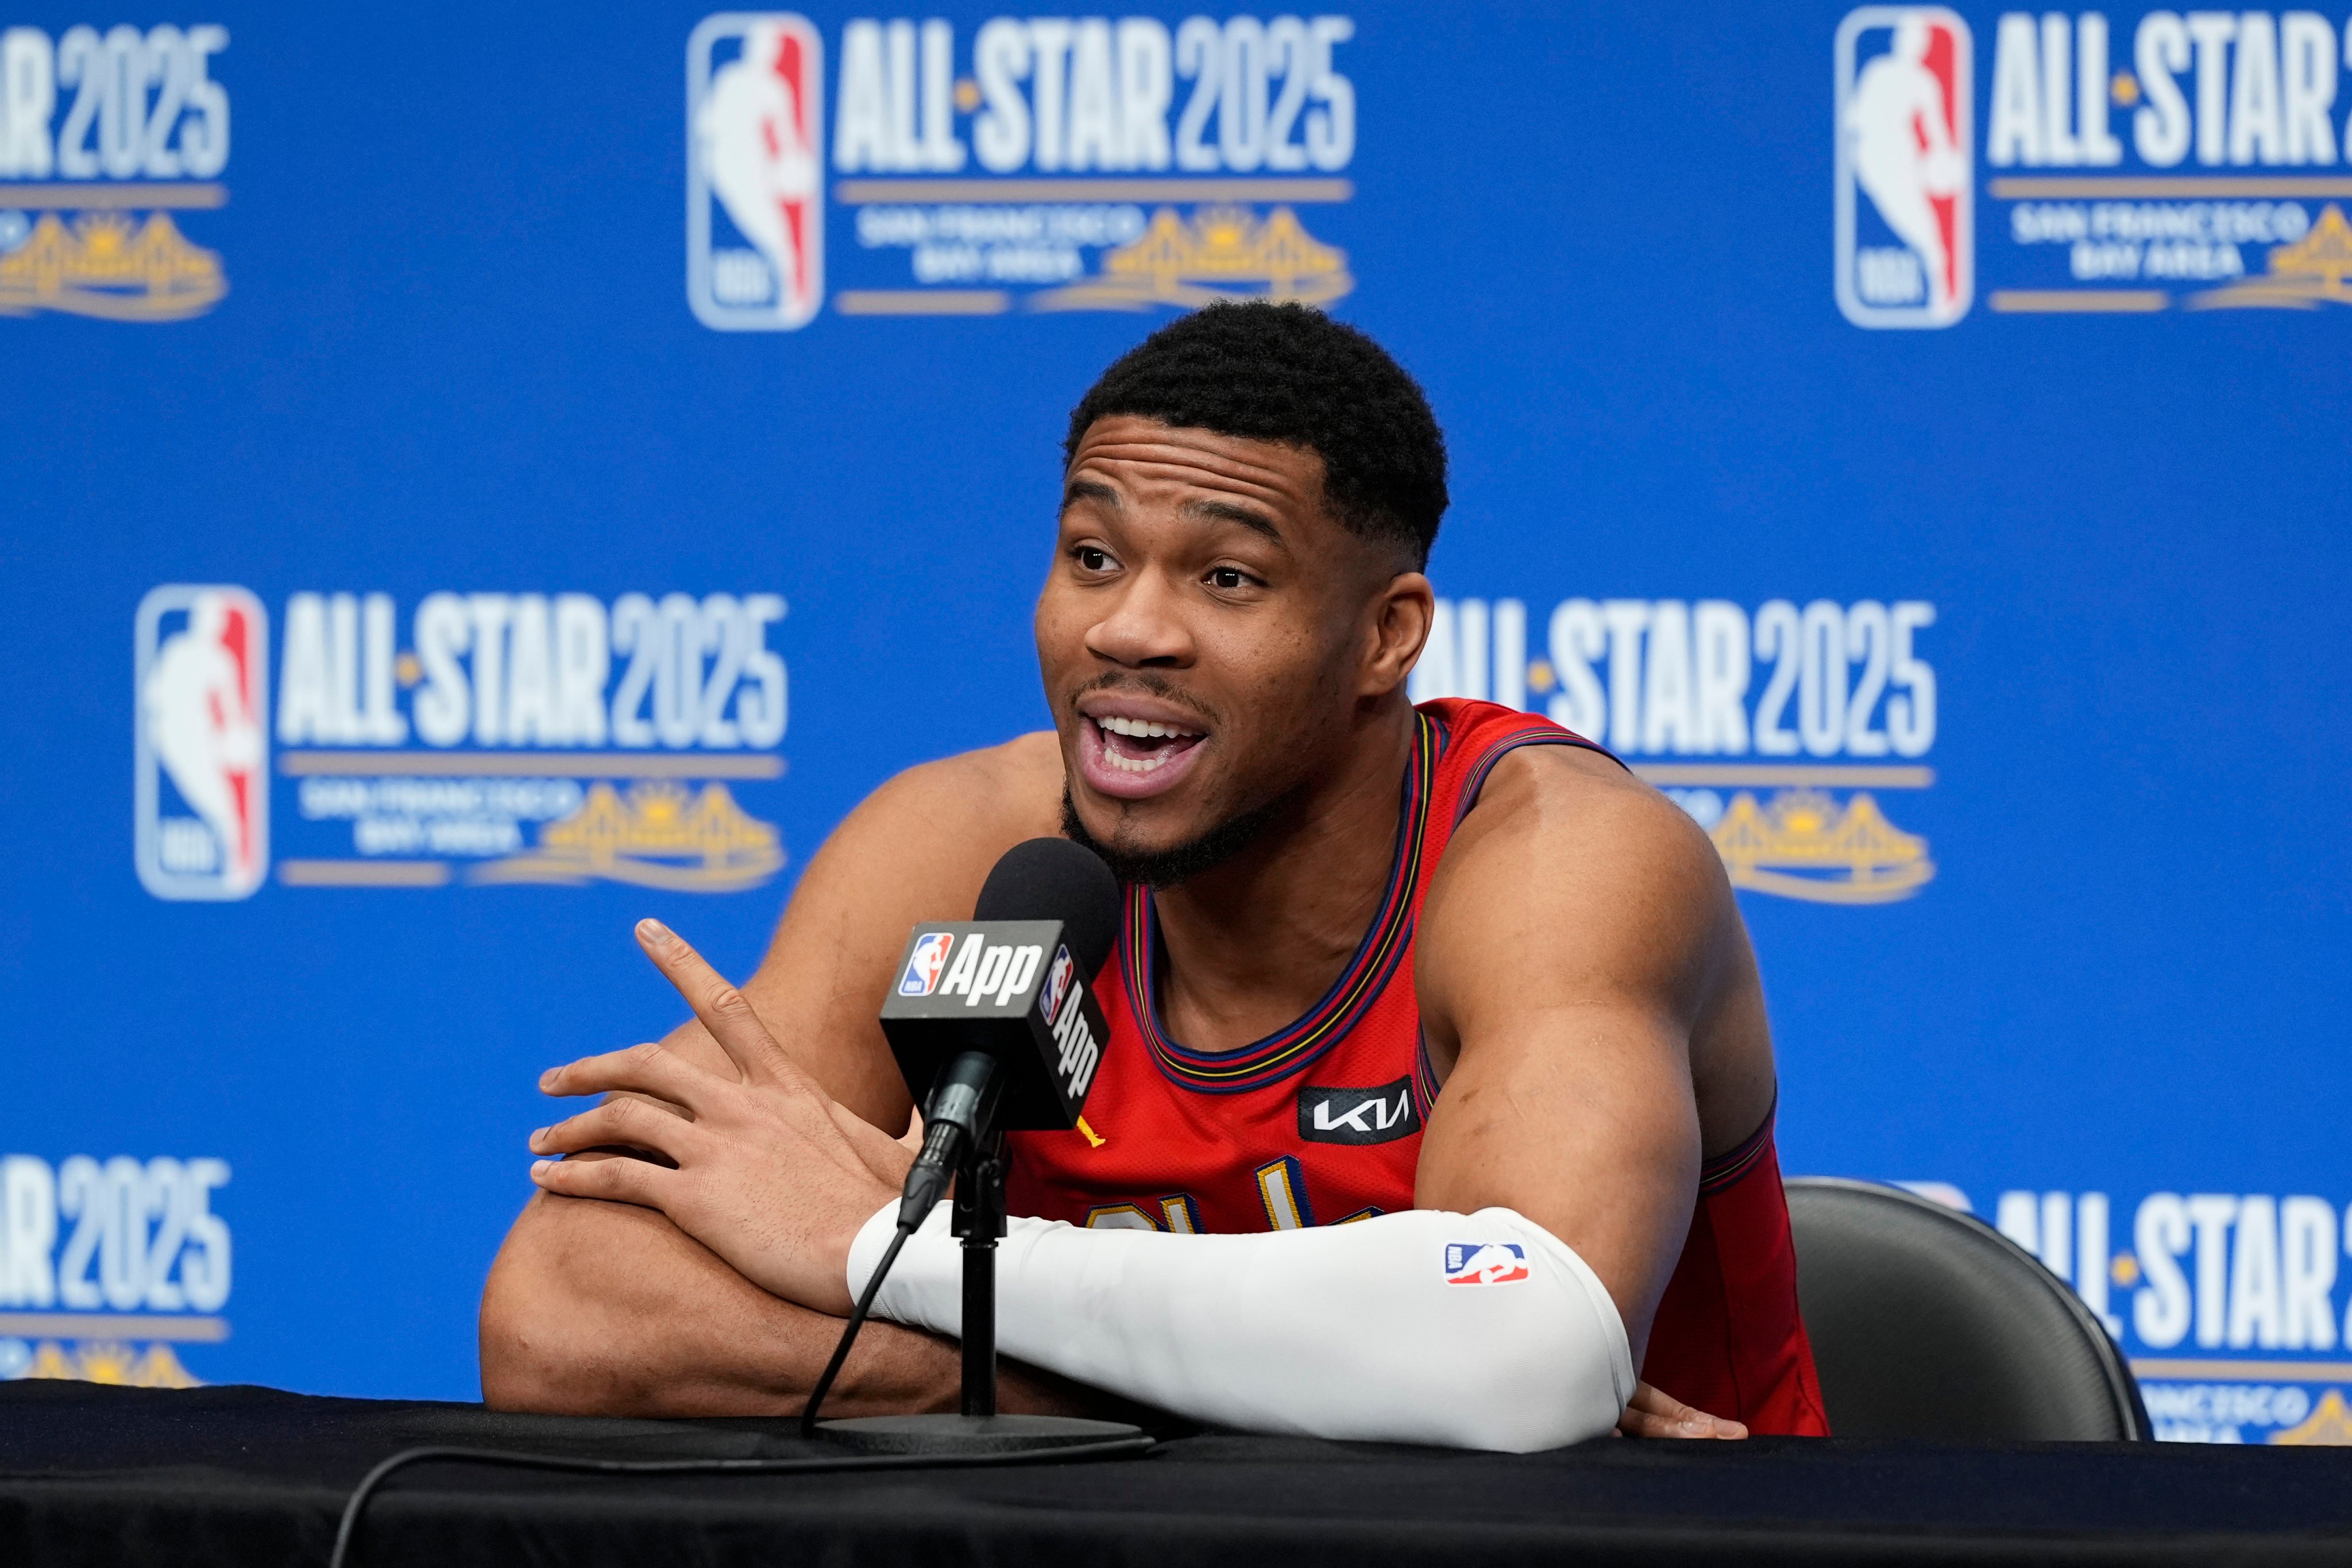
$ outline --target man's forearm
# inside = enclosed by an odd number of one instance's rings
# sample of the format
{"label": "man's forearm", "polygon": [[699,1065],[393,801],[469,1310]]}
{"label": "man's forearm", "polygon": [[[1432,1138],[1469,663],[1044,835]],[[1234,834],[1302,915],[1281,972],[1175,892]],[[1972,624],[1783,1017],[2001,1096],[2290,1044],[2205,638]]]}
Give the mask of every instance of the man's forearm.
{"label": "man's forearm", "polygon": [[[837,1339],[841,1321],[762,1292],[653,1209],[541,1194],[523,1211],[498,1257],[485,1291],[479,1324],[483,1398],[496,1408],[557,1413],[680,1417],[794,1415]],[[959,1385],[960,1353],[951,1342],[888,1323],[868,1325],[825,1407],[841,1415],[955,1408]],[[1043,1394],[1013,1387],[1008,1409]]]}
{"label": "man's forearm", "polygon": [[[796,1415],[842,1331],[843,1321],[761,1291],[656,1210],[541,1194],[523,1210],[493,1266],[480,1317],[481,1378],[486,1404],[507,1410],[672,1418]],[[826,1415],[838,1416],[954,1410],[961,1396],[961,1352],[953,1342],[887,1322],[869,1321],[826,1402]],[[1139,1417],[1105,1396],[1045,1372],[1007,1362],[1000,1363],[999,1405],[1007,1412]]]}
{"label": "man's forearm", "polygon": [[[1524,1453],[1607,1433],[1637,1387],[1622,1318],[1605,1286],[1568,1244],[1510,1208],[1486,1207],[1470,1215],[1418,1209],[1321,1228],[1200,1236],[1082,1227],[1035,1219],[1013,1219],[997,1260],[998,1331],[1004,1348],[1074,1379],[1213,1425],[1336,1438],[1416,1442]],[[961,1321],[959,1270],[943,1202],[908,1245],[876,1301],[876,1314],[929,1330],[956,1332]],[[898,1219],[895,1204],[872,1216],[850,1249],[847,1289],[866,1288]]]}

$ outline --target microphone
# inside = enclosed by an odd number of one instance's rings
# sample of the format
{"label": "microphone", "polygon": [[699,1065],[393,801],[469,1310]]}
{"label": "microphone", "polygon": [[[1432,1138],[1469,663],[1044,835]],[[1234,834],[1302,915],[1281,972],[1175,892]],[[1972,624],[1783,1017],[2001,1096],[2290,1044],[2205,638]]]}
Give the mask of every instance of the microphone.
{"label": "microphone", "polygon": [[1118,908],[1117,881],[1098,856],[1068,839],[1043,837],[1013,847],[992,868],[969,922],[927,922],[915,928],[879,1020],[910,1092],[926,1100],[925,1145],[908,1175],[898,1220],[902,1228],[918,1226],[941,1194],[959,1163],[997,1131],[1070,1128],[1079,1119],[1108,1030],[1089,983],[1107,959],[1117,934]]}
{"label": "microphone", "polygon": [[[1003,1131],[1075,1127],[1098,1068],[1109,1031],[1088,983],[1101,969],[1118,936],[1118,882],[1098,855],[1069,840],[1049,837],[1016,845],[992,868],[969,922],[926,922],[914,930],[879,1019],[909,1091],[926,1100],[925,1143],[907,1177],[894,1230],[802,1411],[801,1433],[875,1453],[980,1455],[1063,1451],[1069,1456],[1140,1452],[1150,1441],[1135,1426],[1066,1417],[998,1415],[996,1405],[994,1254],[1006,1226]],[[962,1245],[961,1415],[866,1417],[820,1424],[817,1415],[896,1258],[936,1204],[951,1175],[957,1180],[953,1230]]]}

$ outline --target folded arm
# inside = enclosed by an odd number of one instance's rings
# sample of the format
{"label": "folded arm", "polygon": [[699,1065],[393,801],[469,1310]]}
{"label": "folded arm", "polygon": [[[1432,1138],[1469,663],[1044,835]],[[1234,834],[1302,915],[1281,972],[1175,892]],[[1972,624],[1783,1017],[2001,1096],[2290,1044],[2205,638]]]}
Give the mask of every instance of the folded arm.
{"label": "folded arm", "polygon": [[[793,1415],[839,1335],[840,1321],[761,1291],[656,1210],[541,1193],[530,1201],[494,1268],[484,1299],[480,1331],[483,1398],[495,1408],[555,1413],[672,1417]],[[954,1408],[959,1384],[957,1350],[929,1335],[886,1324],[864,1333],[829,1405],[840,1415]]]}
{"label": "folded arm", "polygon": [[[1503,768],[1489,789],[1528,778],[1539,809],[1494,813],[1505,831],[1460,834],[1425,907],[1419,971],[1425,1026],[1454,1074],[1424,1142],[1416,1211],[1323,1231],[1210,1237],[1145,1236],[1018,1221],[999,1264],[1006,1350],[1083,1382],[1213,1421],[1310,1433],[1525,1449],[1600,1434],[1620,1421],[1645,1432],[1672,1418],[1641,1405],[1632,1373],[1689,1219],[1700,1149],[1687,1047],[1694,1021],[1707,1005],[1732,910],[1710,847],[1654,794],[1568,774],[1566,807],[1538,787],[1547,773]],[[629,1089],[690,1110],[651,1125],[626,1103],[609,1103],[540,1134],[533,1147],[549,1155],[626,1141],[659,1150],[671,1163],[542,1162],[533,1177],[551,1191],[657,1206],[763,1291],[825,1312],[844,1311],[878,1249],[898,1184],[726,984],[666,931],[640,934],[727,1054],[720,1072],[644,1049],[572,1064],[550,1077],[551,1093]],[[919,1328],[954,1330],[953,1246],[940,1236],[917,1237],[881,1310]]]}
{"label": "folded arm", "polygon": [[[760,1289],[655,1207],[540,1192],[520,1214],[499,1253],[485,1289],[479,1326],[483,1397],[499,1408],[646,1415],[753,1415],[795,1412],[838,1336],[839,1320]],[[906,1128],[911,1105],[875,1019],[881,982],[918,919],[965,918],[995,856],[1020,839],[1053,831],[1060,776],[1058,754],[1036,737],[912,770],[876,793],[838,828],[807,868],[759,972],[742,987],[740,1001],[829,1101],[871,1131]],[[828,1404],[842,1414],[953,1407],[959,1383],[956,1347],[925,1334],[880,1324],[866,1331]],[[728,1058],[700,1019],[688,1019],[661,1043],[666,1054],[706,1070],[731,1070]],[[1016,1373],[1006,1382],[1005,1408],[1066,1408],[1068,1392]],[[572,1157],[581,1165],[641,1162],[585,1149]],[[634,1100],[625,1115],[667,1113]],[[623,1129],[608,1144],[644,1146]]]}

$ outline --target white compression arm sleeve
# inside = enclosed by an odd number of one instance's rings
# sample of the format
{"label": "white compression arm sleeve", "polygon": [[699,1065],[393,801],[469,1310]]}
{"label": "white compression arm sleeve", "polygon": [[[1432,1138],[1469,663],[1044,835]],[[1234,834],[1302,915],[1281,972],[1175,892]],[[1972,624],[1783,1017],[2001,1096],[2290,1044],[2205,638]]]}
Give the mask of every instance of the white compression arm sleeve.
{"label": "white compression arm sleeve", "polygon": [[[1008,1356],[1201,1421],[1248,1430],[1521,1452],[1557,1447],[1609,1432],[1635,1388],[1627,1336],[1607,1289],[1573,1249],[1511,1209],[1496,1207],[1467,1215],[1418,1209],[1319,1229],[1202,1236],[1080,1227],[1032,1218],[1011,1219],[996,1266],[1000,1349]],[[942,1202],[906,1246],[876,1300],[877,1316],[954,1336],[961,1329],[961,1255]],[[852,1246],[847,1274],[852,1297],[861,1295],[895,1229],[896,1202],[869,1219]]]}

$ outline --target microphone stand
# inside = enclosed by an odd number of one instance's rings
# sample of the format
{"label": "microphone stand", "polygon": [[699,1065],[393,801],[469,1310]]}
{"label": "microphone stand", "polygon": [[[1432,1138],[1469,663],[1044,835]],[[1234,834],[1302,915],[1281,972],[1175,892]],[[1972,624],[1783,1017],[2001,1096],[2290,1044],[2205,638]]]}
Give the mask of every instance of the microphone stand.
{"label": "microphone stand", "polygon": [[1002,1133],[991,1130],[967,1141],[957,1165],[950,1229],[962,1242],[961,1414],[877,1416],[822,1421],[816,1430],[835,1443],[860,1452],[904,1454],[1030,1454],[1046,1459],[1058,1448],[1084,1449],[1083,1457],[1106,1457],[1105,1446],[1127,1442],[1131,1447],[1111,1453],[1140,1454],[1151,1440],[1133,1425],[1071,1417],[998,1414],[997,1401],[995,1261],[998,1238],[1006,1234],[1005,1182],[1007,1161]]}
{"label": "microphone stand", "polygon": [[964,1418],[984,1420],[997,1416],[995,1342],[995,1262],[997,1240],[1006,1233],[1003,1139],[994,1131],[972,1142],[959,1168],[951,1214],[951,1232],[961,1238],[962,1268],[961,1414]]}

